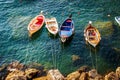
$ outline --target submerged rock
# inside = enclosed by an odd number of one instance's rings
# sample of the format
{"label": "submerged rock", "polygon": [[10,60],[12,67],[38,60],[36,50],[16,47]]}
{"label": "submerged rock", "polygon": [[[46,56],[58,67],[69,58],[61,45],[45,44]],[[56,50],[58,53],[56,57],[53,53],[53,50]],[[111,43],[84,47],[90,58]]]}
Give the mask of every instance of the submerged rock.
{"label": "submerged rock", "polygon": [[77,55],[72,55],[72,61],[76,61],[77,60],[81,58]]}
{"label": "submerged rock", "polygon": [[106,37],[112,35],[114,30],[113,27],[113,25],[111,21],[102,22],[100,21],[96,21],[98,22],[94,22],[94,26],[97,27],[100,32],[101,36]]}
{"label": "submerged rock", "polygon": [[64,76],[60,73],[58,69],[53,69],[55,70],[49,70],[47,76],[48,76],[48,80],[64,80]]}
{"label": "submerged rock", "polygon": [[27,79],[24,72],[19,70],[15,70],[17,71],[14,71],[8,74],[5,80],[27,80]]}

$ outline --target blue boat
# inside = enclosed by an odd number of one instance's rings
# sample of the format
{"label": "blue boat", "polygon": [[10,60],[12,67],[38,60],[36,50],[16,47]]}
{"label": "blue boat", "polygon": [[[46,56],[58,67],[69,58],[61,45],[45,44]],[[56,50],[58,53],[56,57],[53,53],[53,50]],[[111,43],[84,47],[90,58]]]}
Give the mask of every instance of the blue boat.
{"label": "blue boat", "polygon": [[60,30],[59,34],[62,42],[66,42],[67,39],[73,35],[74,31],[74,23],[72,19],[71,20],[71,16],[65,20],[62,24],[60,28]]}

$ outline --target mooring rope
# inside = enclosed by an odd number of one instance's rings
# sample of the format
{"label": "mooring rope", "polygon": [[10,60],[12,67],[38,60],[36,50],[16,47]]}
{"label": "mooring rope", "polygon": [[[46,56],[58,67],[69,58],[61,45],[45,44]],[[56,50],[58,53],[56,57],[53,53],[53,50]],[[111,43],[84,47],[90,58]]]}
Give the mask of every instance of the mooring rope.
{"label": "mooring rope", "polygon": [[92,68],[96,68],[95,67],[93,63],[92,53],[91,50],[91,46],[89,44],[90,51],[90,55],[92,64]]}
{"label": "mooring rope", "polygon": [[54,56],[54,51],[53,53],[54,48],[53,50],[54,46],[52,49],[53,44],[52,46],[52,40],[51,42],[51,48],[52,52],[51,50],[52,54],[52,58],[53,68],[55,68]]}
{"label": "mooring rope", "polygon": [[95,51],[96,63],[96,71],[97,69],[97,55],[96,48],[95,46]]}
{"label": "mooring rope", "polygon": [[[55,57],[57,57],[56,53],[55,42],[54,40],[53,45],[55,51],[54,52],[54,56],[55,62],[54,60],[55,64],[55,68],[57,68],[57,58]],[[55,40],[55,36],[54,34],[54,38]]]}

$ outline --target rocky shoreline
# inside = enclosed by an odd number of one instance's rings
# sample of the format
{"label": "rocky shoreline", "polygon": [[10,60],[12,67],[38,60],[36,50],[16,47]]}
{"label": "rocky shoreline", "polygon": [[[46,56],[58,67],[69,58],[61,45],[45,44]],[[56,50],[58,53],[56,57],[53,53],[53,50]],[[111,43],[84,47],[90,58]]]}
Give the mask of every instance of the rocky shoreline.
{"label": "rocky shoreline", "polygon": [[114,71],[110,72],[105,75],[104,76],[99,74],[96,69],[91,69],[91,68],[87,66],[83,66],[81,67],[77,70],[71,73],[66,76],[62,75],[58,69],[54,69],[48,70],[44,68],[45,67],[41,65],[36,63],[33,64],[28,66],[18,62],[19,61],[14,61],[16,62],[13,62],[7,65],[7,64],[1,66],[0,69],[0,80],[120,80],[120,67],[117,68],[116,71]]}

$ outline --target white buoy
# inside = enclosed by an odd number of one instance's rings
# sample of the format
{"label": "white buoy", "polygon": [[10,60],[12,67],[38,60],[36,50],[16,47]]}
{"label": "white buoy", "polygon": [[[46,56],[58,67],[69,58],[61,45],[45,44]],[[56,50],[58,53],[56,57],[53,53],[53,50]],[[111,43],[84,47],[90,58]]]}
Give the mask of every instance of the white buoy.
{"label": "white buoy", "polygon": [[92,21],[89,21],[89,24],[92,24]]}

